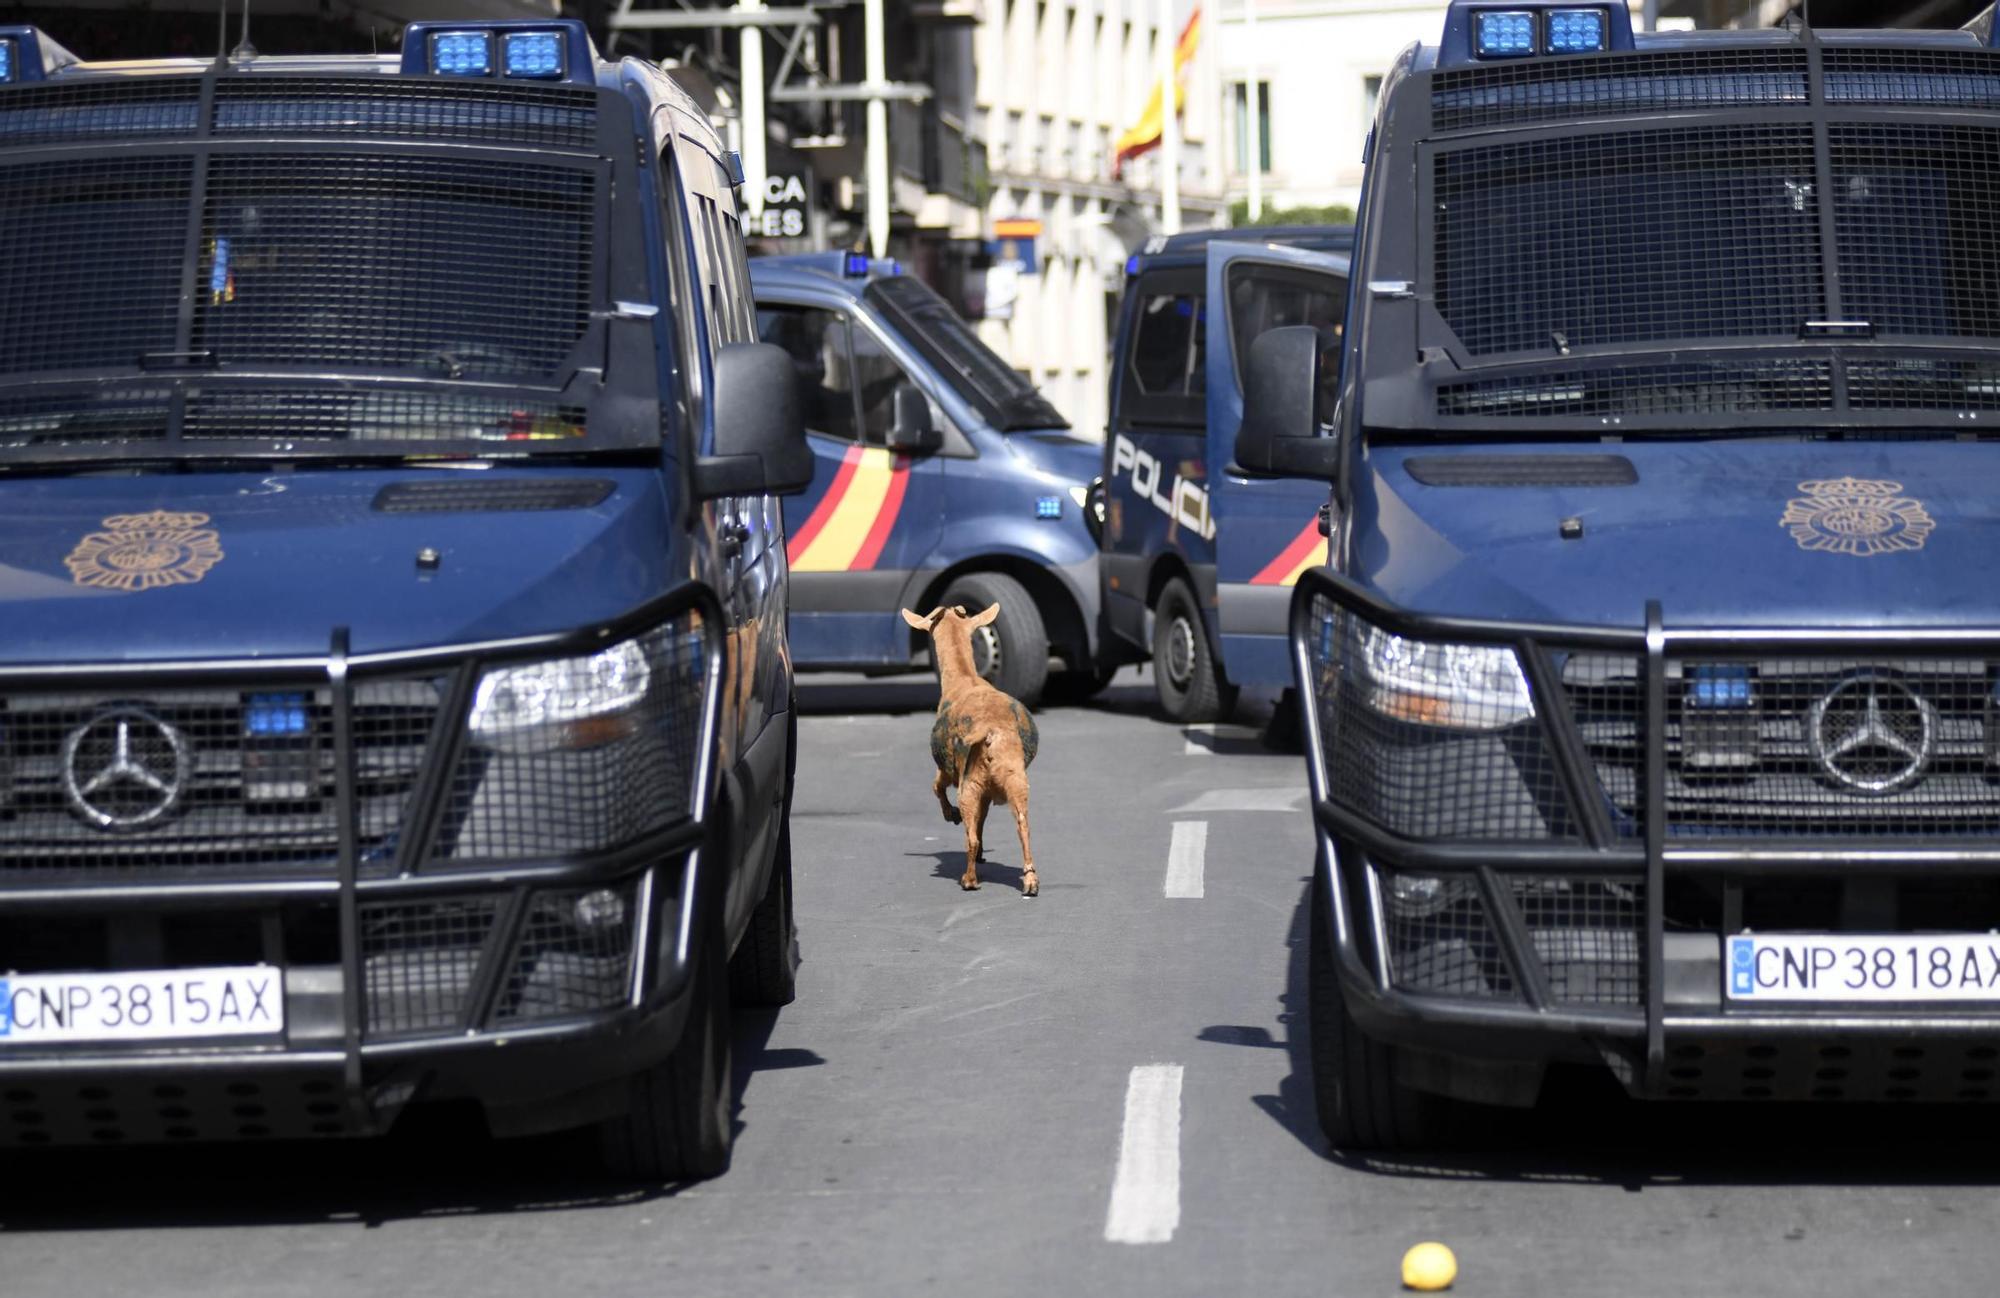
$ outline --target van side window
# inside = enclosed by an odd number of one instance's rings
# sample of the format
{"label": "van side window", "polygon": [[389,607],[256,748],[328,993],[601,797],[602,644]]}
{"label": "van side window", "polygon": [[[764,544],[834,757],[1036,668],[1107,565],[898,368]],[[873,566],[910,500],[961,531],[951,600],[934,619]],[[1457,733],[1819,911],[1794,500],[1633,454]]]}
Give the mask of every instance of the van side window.
{"label": "van side window", "polygon": [[861,427],[864,440],[870,445],[885,445],[894,420],[894,391],[906,379],[901,366],[865,328],[855,328],[852,332],[856,392],[861,404]]}
{"label": "van side window", "polygon": [[1145,274],[1130,290],[1137,298],[1129,355],[1121,368],[1120,423],[1160,423],[1198,427],[1205,423],[1206,306],[1200,268]]}
{"label": "van side window", "polygon": [[1268,330],[1287,326],[1310,325],[1320,332],[1323,386],[1336,386],[1349,282],[1344,277],[1300,268],[1241,262],[1230,265],[1227,274],[1228,317],[1233,345],[1236,379],[1240,391],[1242,370],[1251,341]]}
{"label": "van side window", "polygon": [[856,441],[857,415],[854,360],[850,343],[850,327],[845,317],[836,312],[807,307],[761,307],[756,314],[759,340],[780,346],[791,356],[806,428],[813,433],[848,441]]}

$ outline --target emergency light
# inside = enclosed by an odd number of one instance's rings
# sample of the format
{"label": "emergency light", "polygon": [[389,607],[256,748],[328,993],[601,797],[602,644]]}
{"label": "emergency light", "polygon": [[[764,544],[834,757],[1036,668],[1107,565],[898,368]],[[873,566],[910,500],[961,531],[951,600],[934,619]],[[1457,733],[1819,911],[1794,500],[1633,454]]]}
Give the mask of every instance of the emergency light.
{"label": "emergency light", "polygon": [[491,34],[481,31],[452,31],[433,34],[430,39],[430,69],[440,75],[454,76],[485,77],[491,74],[493,63]]}
{"label": "emergency light", "polygon": [[1703,665],[1690,668],[1687,702],[1695,707],[1743,709],[1752,706],[1754,699],[1749,668],[1743,665]]}
{"label": "emergency light", "polygon": [[559,19],[544,21],[500,21],[484,23],[417,21],[406,26],[400,71],[405,75],[431,75],[457,78],[562,81],[594,84],[596,54],[584,25],[578,20]]}
{"label": "emergency light", "polygon": [[298,693],[284,694],[255,694],[248,697],[243,713],[243,729],[247,735],[262,737],[303,735],[308,731],[307,695]]}
{"label": "emergency light", "polygon": [[1536,57],[1599,53],[1635,49],[1630,14],[1623,5],[1537,4],[1530,0],[1496,3],[1491,0],[1452,0],[1440,49],[1439,66],[1453,66]]}
{"label": "emergency light", "polygon": [[844,274],[853,277],[865,276],[870,268],[870,259],[866,254],[858,253],[847,253],[844,260]]}
{"label": "emergency light", "polygon": [[79,61],[76,55],[52,41],[32,25],[0,25],[0,85],[16,84],[43,81],[51,74]]}

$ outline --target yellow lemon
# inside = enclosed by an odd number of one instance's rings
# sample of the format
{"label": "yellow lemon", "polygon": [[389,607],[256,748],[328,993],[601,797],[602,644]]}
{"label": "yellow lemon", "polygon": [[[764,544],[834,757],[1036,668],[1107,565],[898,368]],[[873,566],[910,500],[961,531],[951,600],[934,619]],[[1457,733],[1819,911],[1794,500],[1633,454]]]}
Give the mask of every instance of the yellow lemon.
{"label": "yellow lemon", "polygon": [[1449,1288],[1457,1277],[1457,1263],[1451,1249],[1440,1243],[1424,1241],[1407,1250],[1402,1262],[1402,1281],[1406,1288],[1419,1291],[1441,1291]]}

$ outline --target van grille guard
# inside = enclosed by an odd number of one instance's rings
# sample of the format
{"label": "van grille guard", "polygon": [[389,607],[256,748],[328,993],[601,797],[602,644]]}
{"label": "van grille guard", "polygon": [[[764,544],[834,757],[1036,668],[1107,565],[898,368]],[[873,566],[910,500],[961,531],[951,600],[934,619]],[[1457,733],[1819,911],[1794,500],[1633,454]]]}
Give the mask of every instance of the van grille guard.
{"label": "van grille guard", "polygon": [[[721,611],[712,593],[691,583],[613,619],[571,631],[408,651],[351,654],[345,628],[333,631],[326,655],[121,665],[0,667],[0,791],[35,786],[19,769],[50,765],[34,716],[78,717],[53,762],[67,767],[125,756],[183,788],[160,815],[138,823],[91,824],[90,809],[136,818],[144,809],[110,799],[108,786],[79,799],[89,778],[60,780],[70,823],[52,843],[22,842],[20,833],[53,817],[0,795],[0,922],[16,917],[253,910],[297,902],[337,908],[342,1050],[176,1052],[171,1058],[133,1055],[122,1067],[204,1069],[253,1065],[338,1067],[344,1075],[350,1131],[374,1126],[362,1087],[363,1043],[391,1058],[410,1034],[505,1030],[512,1038],[565,1029],[520,1020],[631,1003],[643,984],[652,885],[640,871],[698,847],[712,796],[724,653]],[[563,711],[559,685],[529,726],[496,726],[487,719],[513,668],[569,660],[597,665],[584,673],[595,690],[622,681],[624,707],[616,718]],[[608,888],[625,916],[582,947],[548,931],[551,911]],[[63,1064],[65,1050],[0,1057],[0,1062],[43,1070]],[[407,948],[414,932],[440,951],[415,953],[393,972],[376,962]],[[231,763],[219,762],[213,741],[225,728],[236,750]],[[388,724],[370,704],[387,698],[403,704]],[[267,813],[256,807],[258,789],[279,790]],[[258,820],[270,821],[246,839],[227,836]],[[536,971],[523,963],[538,952],[552,956]],[[402,794],[384,800],[384,781],[400,782]]]}
{"label": "van grille guard", "polygon": [[1290,637],[1303,701],[1314,818],[1320,832],[1367,855],[1381,983],[1402,990],[1463,997],[1473,1006],[1521,1005],[1585,1032],[1645,1039],[1650,1074],[1663,1062],[1666,901],[1673,880],[1702,877],[1730,886],[1842,874],[2000,879],[2000,630],[1890,631],[1669,628],[1656,601],[1634,628],[1502,622],[1411,613],[1322,567],[1303,575],[1292,600]]}

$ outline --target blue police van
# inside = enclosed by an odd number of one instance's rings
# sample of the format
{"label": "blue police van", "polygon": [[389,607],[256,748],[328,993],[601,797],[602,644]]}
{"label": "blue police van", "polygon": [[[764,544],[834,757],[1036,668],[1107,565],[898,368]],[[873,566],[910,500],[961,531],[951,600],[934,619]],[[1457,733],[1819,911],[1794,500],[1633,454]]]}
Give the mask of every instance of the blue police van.
{"label": "blue police van", "polygon": [[381,56],[89,64],[27,27],[0,27],[0,927],[0,1147],[376,1134],[413,1103],[474,1100],[501,1135],[596,1124],[611,1165],[650,1179],[711,1175],[727,1165],[731,1133],[729,1004],[789,1001],[795,978],[788,809],[795,747],[780,494],[811,478],[786,354],[757,342],[730,160],[696,104],[656,67],[600,59],[579,22],[410,24],[401,51]]}
{"label": "blue police van", "polygon": [[1605,1067],[1634,1095],[1665,1100],[2000,1100],[2000,609],[1993,578],[2000,519],[1993,426],[1999,420],[2000,64],[1990,17],[1966,31],[1771,31],[1634,34],[1625,5],[1453,0],[1439,45],[1410,48],[1387,74],[1367,172],[1335,426],[1320,427],[1325,359],[1312,329],[1276,329],[1250,346],[1239,463],[1331,484],[1331,563],[1301,580],[1290,613],[1317,837],[1306,973],[1313,1080],[1321,1123],[1336,1146],[1377,1149],[1440,1139],[1460,1103],[1531,1104],[1553,1065]]}
{"label": "blue police van", "polygon": [[1232,466],[1232,450],[1242,411],[1242,360],[1252,340],[1270,328],[1315,327],[1330,353],[1339,348],[1348,296],[1349,227],[1276,228],[1196,232],[1155,239],[1129,262],[1114,351],[1110,426],[1102,456],[1106,511],[1102,551],[1107,662],[1151,661],[1158,704],[1175,721],[1208,722],[1228,715],[1242,686],[1290,686],[1292,676],[1284,631],[1291,592],[1303,570],[1324,560],[1323,492],[1296,482],[1248,477]]}
{"label": "blue police van", "polygon": [[816,468],[811,486],[784,506],[791,575],[791,651],[797,668],[904,672],[927,662],[928,638],[912,631],[897,610],[1001,605],[1001,617],[975,634],[975,662],[982,675],[1025,703],[1085,698],[1110,678],[1098,669],[1097,519],[1088,493],[1100,456],[1026,380],[989,349],[936,291],[890,262],[836,251],[751,260],[760,337],[790,354]]}

